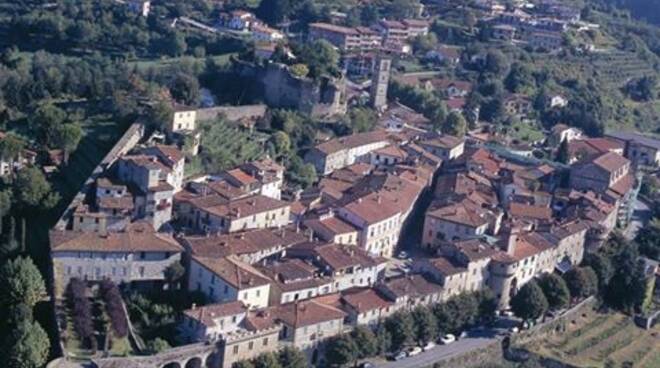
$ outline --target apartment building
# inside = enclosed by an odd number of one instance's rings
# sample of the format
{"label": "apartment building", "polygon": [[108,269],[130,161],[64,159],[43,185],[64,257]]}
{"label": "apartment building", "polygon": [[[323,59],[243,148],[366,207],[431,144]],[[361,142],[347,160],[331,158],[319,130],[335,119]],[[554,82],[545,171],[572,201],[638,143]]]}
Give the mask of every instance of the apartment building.
{"label": "apartment building", "polygon": [[313,41],[321,39],[330,43],[341,50],[370,50],[380,47],[382,40],[381,36],[372,29],[365,27],[347,27],[339,26],[327,23],[309,23],[308,41]]}
{"label": "apartment building", "polygon": [[631,161],[634,166],[646,169],[652,169],[660,167],[660,140],[645,136],[637,133],[623,132],[605,133],[606,137],[621,143],[624,147],[625,153],[625,157]]}
{"label": "apartment building", "polygon": [[465,141],[464,139],[448,135],[443,135],[434,138],[420,141],[418,144],[425,149],[434,155],[445,161],[455,159],[459,157],[464,153],[465,147]]}

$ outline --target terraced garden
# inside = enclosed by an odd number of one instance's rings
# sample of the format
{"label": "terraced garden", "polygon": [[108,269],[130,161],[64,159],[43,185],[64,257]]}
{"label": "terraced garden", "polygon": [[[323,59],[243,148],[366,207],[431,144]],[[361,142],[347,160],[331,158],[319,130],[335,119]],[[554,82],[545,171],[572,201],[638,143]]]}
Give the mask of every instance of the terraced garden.
{"label": "terraced garden", "polygon": [[551,335],[527,345],[526,348],[543,356],[550,357],[580,367],[603,367],[612,364],[617,367],[625,363],[635,367],[652,368],[660,366],[660,325],[648,331],[637,328],[629,317],[622,314],[603,314],[590,311],[571,323],[567,323],[565,333]]}
{"label": "terraced garden", "polygon": [[[222,170],[231,168],[243,162],[254,160],[260,158],[264,151],[264,144],[269,136],[247,131],[236,127],[220,119],[215,121],[207,122],[203,123],[200,128],[202,133],[200,154],[202,167],[208,172],[217,172]],[[193,174],[189,172],[188,175]]]}

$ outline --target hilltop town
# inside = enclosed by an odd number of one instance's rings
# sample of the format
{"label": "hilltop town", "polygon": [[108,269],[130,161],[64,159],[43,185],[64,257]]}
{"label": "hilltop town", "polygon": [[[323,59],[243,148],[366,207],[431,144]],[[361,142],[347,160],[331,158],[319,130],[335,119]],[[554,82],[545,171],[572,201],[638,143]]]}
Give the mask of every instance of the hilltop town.
{"label": "hilltop town", "polygon": [[[608,350],[614,362],[649,368],[660,360],[655,323],[660,316],[660,242],[660,150],[657,77],[660,54],[651,40],[631,28],[620,38],[619,10],[593,4],[579,7],[571,1],[404,1],[289,4],[285,1],[205,1],[185,5],[172,1],[127,0],[96,4],[7,5],[0,15],[11,24],[0,62],[0,178],[0,284],[2,291],[8,367],[93,367],[100,368],[432,367],[518,366],[523,362],[583,364],[580,354],[601,365]],[[619,320],[603,338],[590,338],[597,351],[538,343],[549,332],[554,340],[596,324]],[[106,27],[98,31],[89,20],[96,14]],[[641,331],[618,340],[616,329]],[[49,52],[27,50],[19,41]]]}

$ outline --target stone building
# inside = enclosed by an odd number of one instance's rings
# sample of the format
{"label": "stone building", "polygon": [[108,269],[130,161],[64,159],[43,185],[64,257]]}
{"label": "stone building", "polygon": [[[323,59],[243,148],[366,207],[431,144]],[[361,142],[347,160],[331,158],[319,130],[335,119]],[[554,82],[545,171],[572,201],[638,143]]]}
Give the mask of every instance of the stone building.
{"label": "stone building", "polygon": [[319,175],[327,175],[338,169],[354,164],[362,157],[377,149],[387,146],[389,143],[386,132],[382,131],[372,131],[374,132],[359,133],[344,137],[336,138],[320,144],[315,147],[306,154],[305,161],[314,165]]}

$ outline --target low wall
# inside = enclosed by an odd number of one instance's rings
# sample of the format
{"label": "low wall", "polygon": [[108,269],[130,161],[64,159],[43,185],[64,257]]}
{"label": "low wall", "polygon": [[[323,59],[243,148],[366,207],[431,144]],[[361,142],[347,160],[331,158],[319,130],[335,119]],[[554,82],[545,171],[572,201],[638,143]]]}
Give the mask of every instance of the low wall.
{"label": "low wall", "polygon": [[245,120],[257,120],[263,118],[266,114],[267,110],[267,106],[263,104],[258,104],[254,105],[230,106],[223,106],[199,109],[196,111],[197,117],[197,121],[204,121],[213,120],[223,115],[229,122],[235,122]]}
{"label": "low wall", "polygon": [[485,347],[470,351],[464,353],[449,359],[437,362],[426,368],[453,368],[457,367],[466,368],[483,366],[488,363],[494,363],[503,361],[502,349],[500,340],[497,339]]}

